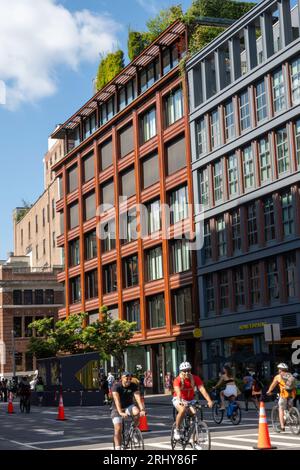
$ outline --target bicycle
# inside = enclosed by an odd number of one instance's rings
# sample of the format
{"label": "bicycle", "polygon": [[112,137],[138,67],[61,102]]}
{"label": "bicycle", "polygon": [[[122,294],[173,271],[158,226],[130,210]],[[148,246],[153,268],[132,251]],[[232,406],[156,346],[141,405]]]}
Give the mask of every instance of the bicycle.
{"label": "bicycle", "polygon": [[229,403],[226,409],[227,410],[221,409],[221,405],[220,392],[216,390],[213,394],[214,404],[212,409],[212,413],[213,419],[216,424],[221,424],[224,418],[225,412],[226,411],[227,418],[231,421],[233,425],[237,425],[241,423],[242,414],[241,409],[234,396],[228,397]]}
{"label": "bicycle", "polygon": [[26,413],[30,413],[30,409],[31,405],[30,400],[30,396],[28,395],[21,395],[20,398],[20,409],[21,413],[24,413],[26,410]]}
{"label": "bicycle", "polygon": [[[290,427],[291,432],[296,435],[300,434],[300,414],[298,408],[292,406],[292,407],[288,408],[284,410],[285,424]],[[277,402],[273,407],[271,411],[272,426],[275,432],[280,433],[281,427],[279,417],[279,407],[278,403],[279,399],[279,394],[276,398]]]}
{"label": "bicycle", "polygon": [[[129,419],[123,417],[122,424],[122,433],[121,450],[144,450],[144,440],[142,434],[140,430],[136,425],[134,421],[133,417],[131,417],[131,422],[129,425]],[[113,446],[115,450],[115,443],[113,440]]]}
{"label": "bicycle", "polygon": [[176,441],[174,438],[174,434],[176,427],[176,423],[174,423],[172,427],[171,438],[171,446],[173,451],[177,445],[181,445],[183,451],[189,444],[192,449],[199,450],[211,450],[211,440],[210,433],[209,429],[207,425],[203,420],[203,413],[202,406],[198,400],[193,403],[193,406],[197,412],[194,414],[191,413],[190,409],[188,409],[185,415],[182,426],[180,431],[181,439]]}

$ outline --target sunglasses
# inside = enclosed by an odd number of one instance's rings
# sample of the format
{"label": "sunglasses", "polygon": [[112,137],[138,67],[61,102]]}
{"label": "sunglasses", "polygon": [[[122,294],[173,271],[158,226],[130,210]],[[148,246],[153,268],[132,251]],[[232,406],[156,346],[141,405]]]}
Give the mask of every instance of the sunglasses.
{"label": "sunglasses", "polygon": [[181,372],[187,373],[191,372],[191,369],[186,369],[188,370],[184,370]]}

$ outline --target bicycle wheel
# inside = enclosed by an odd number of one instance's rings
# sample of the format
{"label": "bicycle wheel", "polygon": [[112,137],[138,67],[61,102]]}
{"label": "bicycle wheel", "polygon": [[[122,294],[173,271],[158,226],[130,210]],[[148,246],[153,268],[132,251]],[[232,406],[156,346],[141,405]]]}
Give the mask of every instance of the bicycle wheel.
{"label": "bicycle wheel", "polygon": [[232,413],[230,417],[231,421],[233,425],[238,425],[241,421],[242,413],[240,408],[239,405],[236,405],[236,408]]}
{"label": "bicycle wheel", "polygon": [[211,441],[210,432],[208,427],[206,423],[202,421],[200,421],[195,425],[195,429],[193,435],[193,448],[196,450],[210,450],[211,448]]}
{"label": "bicycle wheel", "polygon": [[144,450],[144,440],[141,432],[138,428],[134,428],[130,440],[130,446],[131,450]]}
{"label": "bicycle wheel", "polygon": [[300,432],[300,414],[297,408],[293,407],[289,410],[289,425],[292,433],[298,435]]}
{"label": "bicycle wheel", "polygon": [[176,428],[176,423],[174,423],[172,427],[171,436],[171,446],[172,450],[179,449],[180,446],[182,449],[182,440],[175,440],[174,437],[174,432]]}
{"label": "bicycle wheel", "polygon": [[280,433],[281,426],[280,425],[279,414],[279,410],[277,405],[273,407],[271,413],[271,417],[273,429],[275,432]]}
{"label": "bicycle wheel", "polygon": [[224,414],[224,410],[220,410],[220,406],[218,403],[214,403],[212,410],[212,414],[214,422],[217,424],[221,424],[221,423],[223,420]]}

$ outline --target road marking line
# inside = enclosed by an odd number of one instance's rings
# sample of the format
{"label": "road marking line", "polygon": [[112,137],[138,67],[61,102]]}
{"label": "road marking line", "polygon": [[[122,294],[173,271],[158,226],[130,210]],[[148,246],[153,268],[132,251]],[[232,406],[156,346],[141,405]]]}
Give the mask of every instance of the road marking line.
{"label": "road marking line", "polygon": [[230,448],[238,450],[238,449],[249,450],[253,450],[253,448],[249,446],[233,445],[225,443],[216,443],[212,442],[212,448],[217,447]]}
{"label": "road marking line", "polygon": [[272,436],[276,438],[277,439],[294,439],[299,441],[299,445],[300,443],[300,436],[294,435],[292,434],[288,435],[284,435],[277,433],[270,433],[270,436]]}
{"label": "road marking line", "polygon": [[[238,438],[235,436],[223,436],[223,439],[226,440],[242,442],[257,443],[257,440],[255,439],[244,438],[242,437]],[[289,447],[297,447],[298,445],[299,444],[285,443],[281,443],[276,441],[272,441],[272,444],[277,445],[279,445]]]}
{"label": "road marking line", "polygon": [[29,444],[23,443],[17,441],[13,441],[11,440],[8,442],[12,442],[11,443],[27,447],[38,450],[41,450],[37,447],[33,447],[35,446]]}
{"label": "road marking line", "polygon": [[166,449],[170,450],[171,449],[171,445],[170,444],[168,445],[161,443],[149,443],[145,442],[145,446],[155,447],[159,448]]}

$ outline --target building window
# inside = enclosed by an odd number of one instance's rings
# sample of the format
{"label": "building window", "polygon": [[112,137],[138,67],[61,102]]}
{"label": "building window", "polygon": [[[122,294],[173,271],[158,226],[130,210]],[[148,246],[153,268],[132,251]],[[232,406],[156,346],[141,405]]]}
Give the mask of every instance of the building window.
{"label": "building window", "polygon": [[235,127],[234,110],[233,101],[231,100],[225,104],[225,131],[226,141],[229,141],[235,138]]}
{"label": "building window", "polygon": [[94,133],[97,127],[96,122],[96,113],[93,113],[85,119],[83,123],[83,127],[84,139],[88,138],[88,137]]}
{"label": "building window", "polygon": [[117,290],[117,267],[116,263],[112,263],[103,267],[103,288],[104,294],[107,294],[113,292]]}
{"label": "building window", "polygon": [[96,216],[96,202],[95,193],[93,192],[88,195],[84,197],[83,201],[84,209],[84,221],[90,220]]}
{"label": "building window", "polygon": [[36,246],[36,261],[40,260],[39,259],[39,248],[37,244]]}
{"label": "building window", "polygon": [[100,121],[101,125],[103,125],[107,122],[113,117],[115,113],[114,106],[114,98],[112,98],[109,100],[101,106],[100,111]]}
{"label": "building window", "polygon": [[136,301],[129,302],[125,304],[126,318],[127,321],[136,323],[135,331],[140,331],[141,329],[140,308],[140,301],[138,300],[134,300]]}
{"label": "building window", "polygon": [[210,274],[205,277],[205,283],[206,301],[207,313],[210,313],[215,311],[215,298],[214,296],[215,292],[213,278],[213,274]]}
{"label": "building window", "polygon": [[94,159],[94,154],[92,153],[83,159],[83,178],[84,182],[87,182],[91,180],[95,176]]}
{"label": "building window", "polygon": [[154,84],[154,82],[160,78],[159,70],[159,66],[158,59],[157,59],[153,62],[152,62],[140,72],[140,85],[141,93],[143,93],[144,92]]}
{"label": "building window", "polygon": [[76,203],[74,204],[69,206],[69,229],[71,230],[79,225],[79,208],[78,203]]}
{"label": "building window", "polygon": [[223,214],[222,216],[217,218],[216,222],[217,242],[218,256],[221,257],[226,256],[227,247],[226,236],[226,228],[224,216]]}
{"label": "building window", "polygon": [[287,289],[287,292],[288,298],[294,298],[296,295],[296,262],[295,253],[290,253],[285,256],[285,265]]}
{"label": "building window", "polygon": [[29,328],[29,326],[33,321],[33,317],[31,316],[25,316],[24,321],[24,329],[25,337],[32,337],[32,333],[33,333],[31,328]]}
{"label": "building window", "polygon": [[212,149],[219,147],[221,144],[221,138],[220,125],[219,112],[220,111],[216,110],[211,113],[211,121],[210,119],[211,127],[211,145]]}
{"label": "building window", "polygon": [[187,218],[189,214],[188,197],[188,189],[186,185],[170,193],[170,212],[171,224],[175,224],[178,222]]}
{"label": "building window", "polygon": [[165,326],[165,301],[163,293],[149,298],[148,302],[149,316],[149,323],[150,329],[157,328],[161,328]]}
{"label": "building window", "polygon": [[170,175],[178,171],[186,166],[186,150],[185,139],[184,137],[180,137],[166,146],[167,160],[167,174]]}
{"label": "building window", "polygon": [[293,202],[293,198],[291,190],[282,193],[281,196],[282,216],[283,228],[283,232],[285,237],[292,235],[295,233],[294,228],[294,215]]}
{"label": "building window", "polygon": [[231,216],[232,224],[232,232],[233,252],[235,253],[240,251],[241,249],[241,232],[240,213],[240,209],[238,209],[233,211]]}
{"label": "building window", "polygon": [[45,208],[43,208],[42,213],[42,223],[43,227],[45,227],[46,221],[45,212]]}
{"label": "building window", "polygon": [[119,109],[120,111],[130,104],[135,98],[136,96],[135,88],[134,84],[134,80],[130,80],[125,86],[120,89],[119,96]]}
{"label": "building window", "polygon": [[55,248],[56,248],[56,233],[54,232],[52,232],[52,247]]}
{"label": "building window", "polygon": [[177,290],[174,294],[175,319],[175,323],[178,325],[188,324],[193,322],[192,314],[193,309],[192,306],[192,292],[190,287]]}
{"label": "building window", "polygon": [[101,199],[102,205],[106,205],[110,207],[114,206],[114,184],[113,180],[112,180],[107,183],[102,185],[101,186]]}
{"label": "building window", "polygon": [[86,300],[96,298],[98,297],[98,270],[94,270],[89,272],[85,273],[85,296]]}
{"label": "building window", "polygon": [[71,267],[76,266],[80,264],[80,243],[79,239],[75,239],[77,240],[72,240],[69,244],[69,266]]}
{"label": "building window", "polygon": [[284,80],[283,73],[282,69],[274,73],[272,77],[273,95],[273,102],[274,110],[275,114],[281,111],[285,108],[285,93]]}
{"label": "building window", "polygon": [[35,230],[37,234],[38,232],[38,215],[36,215],[35,218]]}
{"label": "building window", "polygon": [[171,249],[172,271],[173,274],[183,272],[191,269],[191,256],[190,245],[188,240],[183,239],[181,240],[175,240],[171,242]]}
{"label": "building window", "polygon": [[247,222],[248,232],[248,242],[249,246],[257,245],[258,241],[257,226],[256,205],[255,203],[251,204],[247,207],[248,218]]}
{"label": "building window", "polygon": [[278,275],[278,271],[277,262],[276,258],[272,258],[267,261],[267,278],[268,296],[269,300],[271,303],[278,300],[279,298],[279,290]]}
{"label": "building window", "polygon": [[260,81],[255,87],[256,101],[256,112],[257,122],[260,122],[267,118],[267,108],[266,89],[264,80]]}
{"label": "building window", "polygon": [[13,290],[13,305],[21,305],[23,304],[22,297],[22,291],[20,290]]}
{"label": "building window", "polygon": [[152,108],[152,109],[145,113],[141,119],[140,122],[140,134],[141,144],[145,143],[146,142],[155,136],[157,132],[156,127],[156,112],[155,108]]}
{"label": "building window", "polygon": [[237,196],[239,192],[238,179],[238,161],[237,156],[234,154],[228,157],[228,175],[229,189],[229,193],[231,197]]}
{"label": "building window", "polygon": [[68,170],[67,174],[68,188],[68,192],[70,193],[74,191],[78,188],[78,169],[77,165]]}
{"label": "building window", "polygon": [[271,179],[271,164],[270,155],[269,142],[267,138],[264,138],[259,141],[258,145],[259,159],[260,171],[260,175],[261,183],[265,183]]}
{"label": "building window", "polygon": [[44,294],[42,289],[37,289],[39,290],[35,290],[35,304],[38,305],[42,305],[44,302],[44,297],[43,293]]}
{"label": "building window", "polygon": [[250,283],[251,303],[253,305],[257,305],[260,303],[261,293],[260,271],[259,267],[259,263],[255,263],[250,265]]}
{"label": "building window", "polygon": [[115,249],[116,247],[116,233],[115,220],[111,220],[101,225],[101,238],[102,252],[105,253]]}
{"label": "building window", "polygon": [[25,370],[28,371],[33,371],[34,368],[33,363],[33,354],[31,353],[26,352],[25,355]]}
{"label": "building window", "polygon": [[24,238],[23,233],[23,229],[21,229],[21,245],[23,248]]}
{"label": "building window", "polygon": [[211,235],[210,226],[210,222],[209,220],[204,222],[204,242],[203,246],[204,250],[204,257],[206,263],[212,256],[212,246]]}
{"label": "building window", "polygon": [[163,72],[164,76],[167,73],[179,63],[179,52],[176,44],[163,50]]}
{"label": "building window", "polygon": [[138,257],[137,255],[124,259],[124,274],[125,288],[129,288],[138,285],[139,281],[138,270]]}
{"label": "building window", "polygon": [[264,229],[265,241],[267,242],[275,239],[275,227],[274,208],[274,204],[272,196],[267,198],[264,201]]}
{"label": "building window", "polygon": [[32,305],[33,303],[33,291],[31,290],[24,290],[24,305]]}
{"label": "building window", "polygon": [[171,125],[183,117],[183,100],[182,89],[180,88],[175,91],[172,91],[165,99],[165,113],[166,127],[170,126]]}
{"label": "building window", "polygon": [[136,209],[134,208],[132,209],[131,209],[127,212],[121,214],[120,219],[120,235],[121,243],[124,244],[129,243],[137,239],[138,234],[137,233],[137,216]]}
{"label": "building window", "polygon": [[200,203],[204,206],[208,206],[209,204],[209,176],[208,169],[207,167],[199,171],[199,186],[200,192],[199,197]]}
{"label": "building window", "polygon": [[252,189],[254,186],[255,181],[254,178],[254,162],[252,148],[253,147],[249,146],[243,149],[243,164],[244,180],[244,184],[245,190]]}
{"label": "building window", "polygon": [[19,352],[16,352],[15,355],[15,362],[16,370],[17,372],[21,372],[23,369],[23,353]]}
{"label": "building window", "polygon": [[158,182],[160,178],[159,177],[160,173],[159,172],[159,167],[158,154],[155,154],[143,159],[142,162],[142,173],[143,185],[143,189],[145,189]]}
{"label": "building window", "polygon": [[31,225],[29,221],[28,223],[28,238],[30,241],[31,237]]}
{"label": "building window", "polygon": [[70,303],[73,304],[77,303],[81,301],[81,287],[80,276],[73,278],[70,279]]}
{"label": "building window", "polygon": [[198,121],[196,125],[197,143],[197,158],[201,158],[199,157],[207,152],[207,133],[205,121],[205,118],[203,118]]}
{"label": "building window", "polygon": [[52,219],[56,218],[55,217],[56,208],[55,199],[52,199]]}
{"label": "building window", "polygon": [[297,120],[295,124],[295,138],[296,152],[296,156],[298,168],[299,170],[300,164],[300,120]]}
{"label": "building window", "polygon": [[229,303],[229,288],[228,277],[228,273],[227,271],[223,271],[219,274],[220,290],[220,303],[221,311],[228,309]]}
{"label": "building window", "polygon": [[19,338],[23,336],[22,333],[22,317],[13,317],[13,324],[14,336],[17,338]]}
{"label": "building window", "polygon": [[105,143],[101,145],[100,150],[100,166],[102,171],[111,166],[113,162],[112,151],[112,140],[109,140],[105,142]]}
{"label": "building window", "polygon": [[46,289],[45,294],[45,304],[48,305],[54,305],[55,303],[54,294],[54,290],[52,289]]}
{"label": "building window", "polygon": [[288,143],[287,132],[286,128],[282,128],[276,132],[276,140],[277,156],[278,174],[281,175],[289,171],[289,156]]}
{"label": "building window", "polygon": [[163,277],[162,253],[162,249],[160,246],[155,248],[148,251],[146,256],[147,260],[147,279],[148,281],[152,281],[160,279]]}
{"label": "building window", "polygon": [[147,221],[143,227],[146,226],[147,228],[147,234],[149,235],[158,231],[161,229],[161,211],[160,200],[156,200],[156,201],[151,202],[146,205],[146,214]]}
{"label": "building window", "polygon": [[86,262],[87,261],[91,259],[93,259],[97,257],[97,244],[96,231],[94,230],[84,235],[85,257]]}
{"label": "building window", "polygon": [[120,178],[121,182],[120,195],[121,195],[128,198],[136,194],[135,177],[135,173],[134,169],[130,169],[130,170],[123,173],[122,173]]}
{"label": "building window", "polygon": [[249,97],[248,90],[247,90],[240,95],[240,120],[241,132],[245,131],[246,130],[250,127],[250,114]]}
{"label": "building window", "polygon": [[235,304],[236,308],[240,307],[245,305],[244,284],[244,277],[243,268],[242,266],[237,268],[233,271],[234,282],[235,300]]}
{"label": "building window", "polygon": [[215,163],[213,168],[214,186],[214,195],[215,203],[216,203],[223,200],[223,175],[222,162],[220,159],[219,161]]}
{"label": "building window", "polygon": [[291,63],[291,79],[292,97],[293,105],[299,104],[300,100],[300,58],[298,58]]}
{"label": "building window", "polygon": [[134,150],[133,126],[131,123],[130,125],[120,131],[119,137],[120,151],[120,157],[123,158]]}

